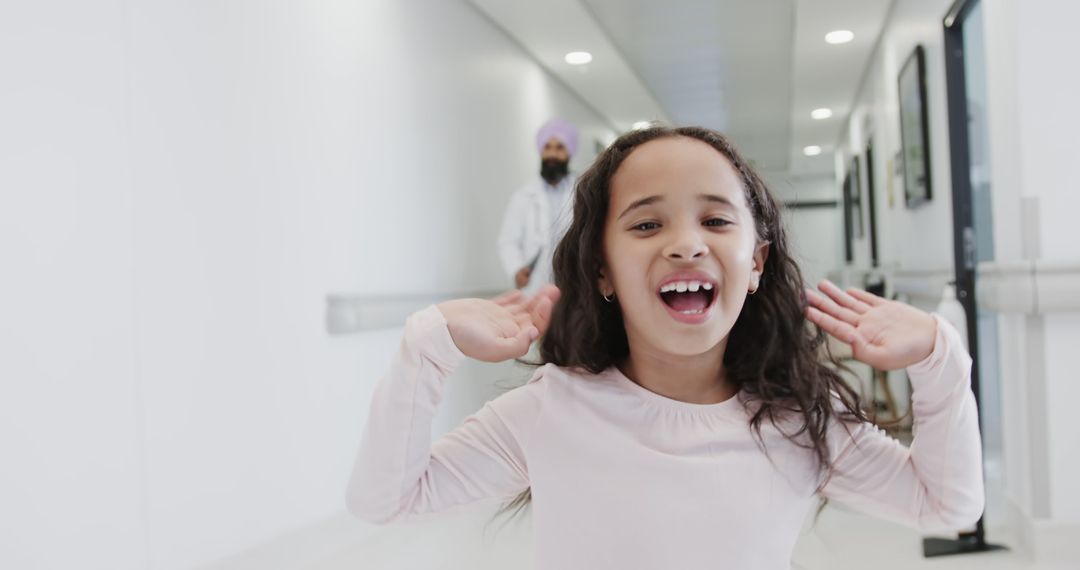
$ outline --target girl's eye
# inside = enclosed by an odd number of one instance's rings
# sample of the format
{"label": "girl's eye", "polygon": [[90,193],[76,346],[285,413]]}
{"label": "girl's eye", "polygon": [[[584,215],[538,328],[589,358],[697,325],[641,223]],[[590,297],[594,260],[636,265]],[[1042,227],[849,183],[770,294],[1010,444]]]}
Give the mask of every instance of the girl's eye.
{"label": "girl's eye", "polygon": [[631,227],[632,230],[639,231],[650,231],[656,229],[660,227],[658,223],[649,221],[650,222],[643,222],[635,225]]}
{"label": "girl's eye", "polygon": [[731,222],[725,219],[719,218],[712,218],[705,221],[704,224],[707,226],[717,227],[721,227],[732,224]]}

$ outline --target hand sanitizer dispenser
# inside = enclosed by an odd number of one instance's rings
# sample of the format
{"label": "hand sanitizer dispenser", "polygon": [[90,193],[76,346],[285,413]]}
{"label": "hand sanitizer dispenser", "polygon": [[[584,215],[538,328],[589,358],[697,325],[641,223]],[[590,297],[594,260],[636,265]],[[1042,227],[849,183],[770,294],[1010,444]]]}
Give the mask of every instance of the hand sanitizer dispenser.
{"label": "hand sanitizer dispenser", "polygon": [[963,306],[957,299],[954,283],[950,282],[943,291],[941,300],[935,311],[937,313],[948,322],[954,326],[960,334],[966,350],[968,341],[966,312]]}

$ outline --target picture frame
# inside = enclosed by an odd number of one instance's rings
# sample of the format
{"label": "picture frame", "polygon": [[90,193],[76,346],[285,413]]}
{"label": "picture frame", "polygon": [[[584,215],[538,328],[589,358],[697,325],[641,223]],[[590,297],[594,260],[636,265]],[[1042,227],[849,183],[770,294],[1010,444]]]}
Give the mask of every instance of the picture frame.
{"label": "picture frame", "polygon": [[852,174],[849,170],[846,174],[843,181],[841,189],[841,194],[843,206],[844,248],[844,256],[845,262],[849,264],[853,262],[854,258],[853,252],[854,246],[854,242],[852,218],[852,202],[851,198]]}
{"label": "picture frame", "polygon": [[858,156],[853,156],[849,168],[852,182],[849,187],[851,194],[851,209],[850,213],[853,232],[854,239],[861,239],[865,238],[865,232],[863,212],[863,204],[862,179],[860,169],[860,161]]}
{"label": "picture frame", "polygon": [[901,68],[898,78],[900,131],[902,148],[901,153],[905,205],[909,208],[914,208],[931,200],[932,194],[929,133],[929,120],[927,108],[925,60],[925,51],[922,45],[917,45]]}
{"label": "picture frame", "polygon": [[862,239],[865,235],[862,210],[862,197],[859,160],[858,156],[854,156],[848,164],[841,189],[843,206],[844,240],[845,262],[852,263],[854,259],[855,240]]}

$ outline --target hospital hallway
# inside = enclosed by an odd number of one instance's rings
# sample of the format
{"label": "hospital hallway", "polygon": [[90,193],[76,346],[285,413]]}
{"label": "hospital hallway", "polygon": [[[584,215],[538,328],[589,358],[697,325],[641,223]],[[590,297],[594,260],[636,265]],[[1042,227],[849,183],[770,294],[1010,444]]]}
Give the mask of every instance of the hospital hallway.
{"label": "hospital hallway", "polygon": [[[668,127],[700,126],[727,137],[746,161],[718,160],[752,198],[754,171],[774,198],[790,255],[809,288],[827,280],[938,314],[922,355],[952,328],[971,355],[986,498],[978,524],[925,532],[830,499],[818,517],[815,496],[793,550],[792,570],[1080,570],[1080,389],[1073,351],[1080,343],[1080,203],[1073,149],[1080,125],[1080,75],[1069,71],[1080,48],[1080,2],[1065,0],[96,0],[0,0],[0,570],[526,570],[536,567],[532,504],[514,518],[496,514],[506,501],[484,500],[387,526],[372,523],[357,499],[371,480],[407,472],[407,451],[387,462],[364,461],[368,425],[407,425],[402,441],[420,448],[466,425],[501,396],[525,393],[535,368],[511,359],[493,364],[466,357],[460,335],[432,305],[463,298],[491,299],[519,287],[532,296],[560,272],[593,296],[556,316],[592,332],[617,321],[627,346],[706,318],[745,267],[713,280],[681,273],[647,291],[661,318],[650,328],[626,317],[634,301],[615,271],[645,257],[614,233],[614,187],[629,178],[618,144]],[[907,446],[920,432],[911,364],[886,372],[860,361],[851,347],[833,338],[825,351],[802,353],[815,370],[836,370],[880,431]],[[682,502],[616,495],[616,484],[572,489],[656,525],[696,513]],[[973,466],[947,493],[978,506],[973,413],[947,419],[968,426],[969,455],[943,453],[929,463]],[[408,365],[450,376],[390,394],[377,389],[389,370]],[[747,241],[745,300],[772,286],[757,241]],[[514,494],[533,480],[516,444],[492,454],[523,481]],[[695,480],[668,477],[657,489],[714,501],[711,492],[687,492]],[[760,215],[767,206],[700,193],[706,202]],[[635,379],[623,386],[672,405],[725,405],[668,398]],[[588,536],[624,538],[619,555],[645,547],[597,521]],[[512,322],[524,352],[540,310]],[[662,223],[642,217],[625,234],[661,235]],[[577,331],[582,346],[619,346],[620,339]],[[930,510],[949,511],[925,485],[912,491]],[[663,426],[633,425],[642,431],[611,444],[641,443]],[[723,518],[730,525],[761,523],[752,508]],[[784,330],[802,331],[805,291]],[[655,195],[620,210],[672,207]],[[691,219],[697,236],[731,221]],[[659,160],[649,165],[674,179],[688,170]],[[733,537],[716,534],[718,569]],[[730,361],[717,357],[704,382],[709,386]],[[565,425],[588,425],[589,417],[564,412]],[[837,392],[816,385],[822,410]],[[413,498],[438,494],[414,480]],[[669,184],[661,190],[676,196],[694,185]],[[588,442],[597,432],[583,430],[565,441]],[[926,445],[958,446],[951,433]],[[617,471],[599,463],[590,475]],[[537,342],[524,360],[541,358]]]}

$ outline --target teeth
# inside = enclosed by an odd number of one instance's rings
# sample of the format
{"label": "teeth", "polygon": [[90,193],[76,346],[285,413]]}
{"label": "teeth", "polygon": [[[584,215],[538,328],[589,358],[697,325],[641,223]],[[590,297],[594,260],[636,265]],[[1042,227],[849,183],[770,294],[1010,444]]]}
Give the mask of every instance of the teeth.
{"label": "teeth", "polygon": [[702,289],[706,291],[711,291],[714,287],[711,283],[698,281],[679,281],[677,282],[670,282],[664,285],[660,289],[660,293],[675,292],[696,292]]}
{"label": "teeth", "polygon": [[704,313],[704,310],[689,310],[685,311],[679,311],[680,314],[692,315],[696,314],[700,314]]}

